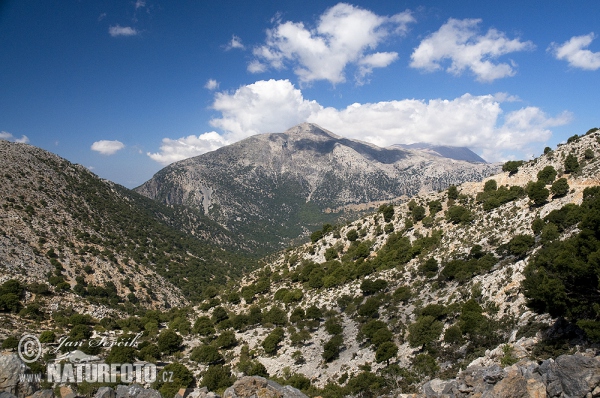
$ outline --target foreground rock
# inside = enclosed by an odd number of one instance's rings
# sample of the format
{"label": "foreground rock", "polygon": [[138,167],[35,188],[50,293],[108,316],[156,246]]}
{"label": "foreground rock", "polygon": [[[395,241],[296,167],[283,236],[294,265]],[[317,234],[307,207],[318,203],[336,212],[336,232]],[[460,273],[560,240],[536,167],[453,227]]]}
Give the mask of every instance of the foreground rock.
{"label": "foreground rock", "polygon": [[443,397],[462,398],[480,397],[485,398],[521,398],[600,397],[600,359],[581,355],[561,355],[556,360],[550,359],[539,364],[528,360],[523,360],[517,364],[503,369],[496,365],[487,367],[471,366],[464,371],[454,380],[445,381],[437,379],[432,380],[423,385],[423,394],[409,395],[400,395],[404,397],[416,397],[439,398]]}
{"label": "foreground rock", "polygon": [[6,352],[2,352],[0,355],[0,392],[5,392],[13,395],[19,398],[23,398],[31,395],[39,388],[34,383],[27,381],[21,381],[22,375],[29,373],[29,369],[16,353]]}
{"label": "foreground rock", "polygon": [[269,398],[309,398],[299,390],[290,386],[282,386],[274,381],[268,380],[262,377],[254,376],[252,377],[246,376],[235,382],[234,385],[225,390],[222,398],[248,398],[252,397]]}

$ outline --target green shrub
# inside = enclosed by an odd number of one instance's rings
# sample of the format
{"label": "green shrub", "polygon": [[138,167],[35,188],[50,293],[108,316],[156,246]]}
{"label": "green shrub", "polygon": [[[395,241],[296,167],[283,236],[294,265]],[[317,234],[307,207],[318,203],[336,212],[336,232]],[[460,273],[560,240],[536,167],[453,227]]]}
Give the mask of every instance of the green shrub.
{"label": "green shrub", "polygon": [[207,387],[208,391],[217,391],[222,390],[230,386],[234,383],[235,379],[231,373],[231,369],[229,366],[219,365],[211,365],[204,374],[202,380],[201,386]]}
{"label": "green shrub", "polygon": [[522,161],[508,161],[502,165],[502,171],[507,172],[509,172],[509,176],[517,172],[519,167],[525,163]]}
{"label": "green shrub", "polygon": [[264,349],[266,354],[270,355],[274,355],[277,351],[279,343],[283,340],[284,336],[284,332],[283,328],[279,327],[271,332],[265,339],[262,344],[263,349]]}
{"label": "green shrub", "polygon": [[543,168],[545,169],[540,170],[537,174],[538,181],[542,182],[547,185],[553,182],[557,175],[557,172],[553,166],[547,166]]}
{"label": "green shrub", "polygon": [[179,351],[181,345],[183,341],[183,338],[173,331],[169,329],[165,329],[167,330],[162,331],[158,337],[157,342],[158,347],[161,352],[167,354],[172,354]]}
{"label": "green shrub", "polygon": [[330,362],[338,358],[342,347],[344,342],[343,339],[343,335],[338,334],[331,337],[331,339],[324,344],[322,356],[326,362]]}
{"label": "green shrub", "polygon": [[415,348],[419,347],[423,347],[438,339],[443,329],[443,323],[430,316],[424,316],[418,318],[414,323],[409,326],[409,337],[408,339],[410,346]]}
{"label": "green shrub", "polygon": [[201,345],[203,346],[198,346],[193,349],[190,356],[190,359],[197,362],[208,365],[215,364],[223,362],[223,357],[217,348],[211,345]]}
{"label": "green shrub", "polygon": [[353,242],[357,240],[359,236],[358,235],[358,231],[357,233],[356,229],[351,229],[351,230],[347,232],[346,237],[349,241]]}
{"label": "green shrub", "polygon": [[453,200],[459,199],[458,198],[458,190],[456,186],[454,185],[450,185],[447,191],[448,199]]}
{"label": "green shrub", "polygon": [[579,171],[580,165],[578,161],[577,157],[572,154],[570,154],[565,158],[564,165],[565,173],[574,173],[578,171]]}
{"label": "green shrub", "polygon": [[535,242],[534,236],[526,235],[516,235],[509,241],[508,245],[510,253],[520,258],[524,258],[527,253],[533,246]]}
{"label": "green shrub", "polygon": [[458,205],[453,206],[449,207],[446,213],[446,219],[451,222],[455,224],[461,223],[464,224],[471,222],[472,216],[470,210],[462,206]]}
{"label": "green shrub", "polygon": [[484,183],[484,192],[496,191],[497,189],[497,184],[496,180],[492,179],[489,180]]}
{"label": "green shrub", "polygon": [[167,365],[158,373],[156,381],[153,386],[153,388],[158,390],[164,398],[173,398],[181,388],[187,388],[194,382],[194,376],[183,364],[175,362]]}
{"label": "green shrub", "polygon": [[545,188],[545,182],[541,181],[536,182],[530,182],[527,187],[527,191],[528,197],[532,200],[535,205],[540,205],[545,204],[549,196],[550,192],[549,190]]}
{"label": "green shrub", "polygon": [[560,197],[564,196],[568,193],[570,188],[566,178],[560,178],[554,182],[551,187],[551,191],[554,197]]}

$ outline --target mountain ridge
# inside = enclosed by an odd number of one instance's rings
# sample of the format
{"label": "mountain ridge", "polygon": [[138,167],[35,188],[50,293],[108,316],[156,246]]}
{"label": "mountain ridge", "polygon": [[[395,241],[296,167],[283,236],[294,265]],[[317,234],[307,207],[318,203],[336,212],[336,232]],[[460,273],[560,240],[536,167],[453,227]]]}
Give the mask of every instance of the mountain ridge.
{"label": "mountain ridge", "polygon": [[[316,125],[306,123],[294,127],[283,133],[272,133],[256,135],[206,154],[177,162],[161,170],[151,179],[135,189],[139,193],[167,204],[182,204],[196,208],[231,231],[238,233],[253,242],[260,235],[264,240],[254,242],[256,246],[268,252],[281,247],[290,240],[323,223],[334,222],[342,216],[349,218],[357,213],[325,213],[325,209],[342,209],[357,205],[409,196],[422,191],[443,189],[449,185],[471,180],[476,181],[499,170],[499,165],[459,161],[420,151],[389,147],[381,148],[369,143],[343,138]],[[281,220],[287,220],[286,225],[281,225]]]}

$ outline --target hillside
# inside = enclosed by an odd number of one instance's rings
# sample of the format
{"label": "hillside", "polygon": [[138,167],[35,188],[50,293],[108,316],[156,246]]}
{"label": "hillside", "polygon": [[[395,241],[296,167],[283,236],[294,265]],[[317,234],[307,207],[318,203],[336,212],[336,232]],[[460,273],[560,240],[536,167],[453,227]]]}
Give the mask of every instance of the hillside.
{"label": "hillside", "polygon": [[382,148],[363,142],[342,138],[313,124],[305,123],[278,134],[260,134],[196,157],[177,162],[161,170],[151,179],[135,190],[139,193],[167,204],[183,204],[198,209],[213,220],[240,235],[262,253],[268,253],[285,246],[289,241],[326,222],[335,222],[342,216],[346,219],[355,218],[362,204],[393,200],[402,196],[411,196],[419,192],[435,191],[466,181],[477,181],[498,171],[498,165],[455,160],[427,150],[394,147]]}
{"label": "hillside", "polygon": [[0,202],[0,256],[2,273],[0,283],[13,277],[26,284],[36,284],[40,290],[54,295],[37,294],[36,298],[56,307],[68,297],[70,302],[84,307],[91,303],[95,306],[106,306],[131,311],[133,307],[162,308],[185,305],[201,296],[203,288],[210,284],[225,283],[230,277],[239,277],[252,263],[234,253],[237,249],[230,233],[197,212],[182,207],[161,205],[118,185],[100,179],[84,167],[73,164],[55,155],[29,145],[0,141],[0,188],[4,193]]}
{"label": "hillside", "polygon": [[[20,333],[45,331],[49,343],[63,336],[129,336],[143,332],[139,349],[118,347],[102,350],[85,349],[110,363],[140,360],[157,363],[162,372],[175,372],[178,376],[174,382],[158,382],[151,385],[167,398],[173,397],[180,388],[195,384],[221,393],[244,375],[264,376],[295,387],[310,395],[327,398],[425,393],[427,397],[440,397],[443,391],[454,397],[573,396],[595,396],[600,389],[600,271],[600,130],[592,129],[585,136],[573,136],[566,143],[529,162],[507,162],[499,174],[436,192],[418,194],[401,204],[380,206],[376,212],[345,224],[326,224],[310,234],[311,242],[264,257],[261,268],[244,275],[232,275],[223,288],[218,283],[194,293],[203,300],[193,307],[179,304],[167,311],[139,309],[128,317],[112,317],[93,308],[73,306],[76,312],[52,309],[36,318],[35,305],[41,295],[10,281],[0,285],[0,316],[11,325],[2,329],[4,348],[16,347]],[[23,232],[40,222],[29,214],[55,205],[17,196],[5,203],[6,220],[20,220]],[[45,170],[58,182],[66,175],[78,175],[79,186],[86,187],[81,173],[98,182],[90,172],[64,162]],[[68,243],[49,254],[50,246],[42,246],[46,254],[68,269],[61,255],[75,261]],[[3,226],[0,236],[14,246],[27,248],[25,239],[42,244],[24,234],[22,244]],[[151,263],[142,272],[148,280],[162,269]],[[47,226],[67,235],[68,230],[55,221]],[[165,279],[161,279],[163,291],[178,291]],[[91,252],[89,258],[99,263],[106,254]],[[37,159],[53,155],[32,148]],[[148,229],[144,232],[153,242],[161,238]],[[26,174],[33,171],[22,167],[8,174]],[[68,226],[77,222],[64,215]],[[70,197],[65,189],[57,198]],[[93,235],[95,224],[85,230]],[[16,300],[26,306],[20,312]],[[77,196],[86,197],[83,187]],[[46,350],[45,361],[53,360]],[[37,192],[24,178],[30,191]],[[90,392],[99,386],[85,386]]]}
{"label": "hillside", "polygon": [[[313,235],[314,242],[272,256],[268,265],[221,294],[221,301],[207,300],[200,308],[194,331],[200,333],[202,345],[219,346],[219,337],[233,331],[237,345],[221,347],[222,356],[237,372],[248,373],[248,362],[263,364],[266,372],[297,386],[307,379],[323,397],[357,392],[357,378],[375,395],[394,387],[396,392],[415,392],[422,383],[433,378],[452,379],[467,366],[508,366],[522,359],[545,359],[578,350],[594,357],[598,352],[592,348],[600,322],[597,307],[599,301],[597,268],[574,270],[550,274],[550,264],[542,275],[536,265],[567,249],[568,262],[579,261],[570,246],[582,239],[595,250],[600,249],[597,241],[586,237],[588,227],[599,231],[600,223],[586,225],[594,208],[600,210],[600,187],[600,167],[600,135],[592,129],[588,135],[570,138],[570,142],[518,167],[518,171],[500,173],[477,183],[466,183],[443,192],[415,196],[410,202],[397,206],[382,206],[379,212],[343,226],[328,226]],[[557,193],[540,201],[531,183],[540,180],[549,192],[553,182]],[[566,174],[564,166],[571,154],[578,162],[578,167]],[[573,287],[559,278],[577,272],[581,273]],[[577,299],[568,297],[589,285],[591,290]],[[201,350],[193,338],[186,356]],[[197,366],[192,359],[187,364],[194,370]],[[561,187],[564,177],[569,188]],[[557,286],[564,283],[564,294]]]}

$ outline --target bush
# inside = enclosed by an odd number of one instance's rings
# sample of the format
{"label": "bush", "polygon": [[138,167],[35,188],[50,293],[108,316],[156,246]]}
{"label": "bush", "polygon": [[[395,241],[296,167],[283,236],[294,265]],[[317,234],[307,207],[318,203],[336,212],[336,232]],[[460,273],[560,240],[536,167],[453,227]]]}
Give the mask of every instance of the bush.
{"label": "bush", "polygon": [[578,171],[579,171],[580,166],[577,158],[573,154],[569,154],[565,159],[564,163],[565,173],[574,173]]}
{"label": "bush", "polygon": [[4,349],[14,349],[18,347],[19,341],[15,336],[8,336],[2,343],[1,348]]}
{"label": "bush", "polygon": [[39,339],[40,343],[54,343],[56,339],[56,336],[54,332],[52,331],[45,331],[41,333]]}
{"label": "bush", "polygon": [[223,362],[223,357],[217,348],[211,345],[201,345],[203,346],[198,346],[193,349],[190,356],[191,360],[204,364],[209,365],[215,364]]}
{"label": "bush", "polygon": [[411,324],[409,327],[409,338],[408,338],[410,346],[416,348],[425,346],[439,338],[443,328],[443,323],[430,316],[424,316],[418,318],[415,323]]}
{"label": "bush", "polygon": [[496,180],[492,179],[485,182],[483,191],[485,192],[496,191],[497,189],[497,184]]}
{"label": "bush", "polygon": [[594,158],[595,156],[594,151],[590,148],[589,148],[584,151],[584,157],[586,160],[590,160]]}
{"label": "bush", "polygon": [[510,253],[520,258],[524,258],[527,253],[533,246],[535,242],[534,236],[526,235],[516,235],[509,241],[508,246]]}
{"label": "bush", "polygon": [[215,341],[215,344],[220,348],[226,349],[231,348],[237,345],[237,341],[234,332],[230,330],[222,332]]}
{"label": "bush", "polygon": [[162,353],[168,354],[172,354],[179,351],[181,345],[183,341],[182,337],[173,331],[168,329],[160,333],[157,340],[157,344],[159,349]]}
{"label": "bush", "polygon": [[338,334],[333,336],[329,341],[324,344],[324,349],[322,355],[323,359],[327,362],[330,362],[338,358],[341,351],[341,347],[343,346],[343,336]]}
{"label": "bush", "polygon": [[472,216],[470,210],[464,207],[459,205],[449,207],[446,213],[446,219],[451,222],[455,224],[461,223],[465,224],[470,222],[472,220]]}
{"label": "bush", "polygon": [[424,217],[425,219],[426,212],[425,208],[422,206],[415,206],[412,210],[412,216],[414,221],[416,222],[421,221]]}
{"label": "bush", "polygon": [[430,215],[433,215],[437,213],[442,210],[442,204],[439,200],[436,200],[428,202],[429,212],[430,210]]}
{"label": "bush", "polygon": [[387,288],[388,282],[382,279],[378,279],[373,281],[368,279],[364,279],[360,286],[362,291],[365,296],[374,294],[378,292]]}
{"label": "bush", "polygon": [[274,355],[277,351],[279,343],[283,340],[284,336],[284,332],[283,328],[279,327],[271,332],[265,339],[262,344],[263,349],[264,349],[266,354],[270,355]]}
{"label": "bush", "polygon": [[549,190],[545,188],[545,182],[541,181],[536,182],[531,182],[528,184],[527,191],[528,197],[533,201],[535,205],[540,205],[544,204],[547,200],[549,196]]}
{"label": "bush", "polygon": [[200,316],[195,322],[192,331],[202,336],[209,336],[215,333],[215,329],[212,321],[209,317],[205,316]]}
{"label": "bush", "polygon": [[522,161],[508,161],[502,165],[502,171],[507,172],[509,172],[509,176],[517,172],[519,167],[525,162]]}
{"label": "bush", "polygon": [[[164,398],[171,398],[175,396],[180,389],[189,387],[194,382],[194,376],[185,365],[175,362],[167,365],[158,373],[156,381],[153,386],[153,388],[158,390]],[[165,381],[163,380],[173,380],[171,381]]]}
{"label": "bush", "polygon": [[566,178],[560,178],[554,182],[551,187],[551,191],[554,197],[560,197],[564,196],[568,193],[570,188]]}
{"label": "bush", "polygon": [[202,379],[201,386],[207,387],[208,391],[217,391],[226,388],[230,386],[234,383],[235,379],[231,374],[231,370],[230,366],[216,365],[209,366]]}
{"label": "bush", "polygon": [[419,267],[419,271],[428,278],[432,278],[433,277],[437,274],[439,267],[438,262],[435,258],[431,257]]}
{"label": "bush", "polygon": [[553,166],[546,166],[544,169],[540,170],[537,174],[538,181],[544,182],[547,185],[551,183],[555,179],[557,175],[557,171],[555,170]]}
{"label": "bush", "polygon": [[459,199],[458,198],[458,190],[456,186],[454,185],[450,185],[447,191],[448,199],[453,200]]}
{"label": "bush", "polygon": [[398,348],[395,343],[390,341],[382,343],[377,349],[376,352],[376,361],[379,363],[386,361],[389,366],[389,360],[395,356],[396,356],[398,352]]}
{"label": "bush", "polygon": [[394,213],[394,209],[393,205],[381,205],[378,210],[379,213],[382,213],[385,222],[388,223],[392,220]]}
{"label": "bush", "polygon": [[358,231],[357,233],[356,229],[351,229],[351,230],[347,232],[346,237],[349,241],[353,242],[357,240],[359,236],[358,235]]}

